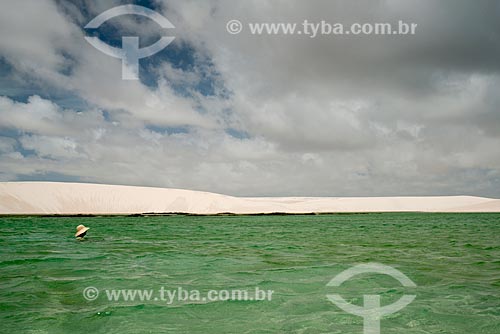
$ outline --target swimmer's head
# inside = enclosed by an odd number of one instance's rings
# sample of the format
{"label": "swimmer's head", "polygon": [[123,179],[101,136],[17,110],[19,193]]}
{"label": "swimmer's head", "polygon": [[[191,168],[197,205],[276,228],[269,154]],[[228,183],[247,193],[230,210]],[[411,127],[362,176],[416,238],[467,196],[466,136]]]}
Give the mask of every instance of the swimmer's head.
{"label": "swimmer's head", "polygon": [[75,237],[84,237],[89,229],[90,228],[83,226],[85,225],[78,225],[76,228],[77,232],[75,233]]}

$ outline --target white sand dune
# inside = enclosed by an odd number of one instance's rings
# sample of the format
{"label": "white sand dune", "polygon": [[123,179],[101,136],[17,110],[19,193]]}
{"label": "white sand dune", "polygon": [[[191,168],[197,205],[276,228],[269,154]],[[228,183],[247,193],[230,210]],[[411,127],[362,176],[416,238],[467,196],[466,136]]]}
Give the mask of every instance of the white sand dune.
{"label": "white sand dune", "polygon": [[0,182],[0,214],[123,214],[146,213],[167,213],[178,212],[200,214],[234,213],[239,214],[266,213],[280,212],[287,213],[364,212],[400,212],[409,211],[432,212],[500,212],[500,200],[487,198],[468,196],[395,197],[271,197],[263,198],[235,197],[206,192],[174,189],[77,183],[39,182]]}

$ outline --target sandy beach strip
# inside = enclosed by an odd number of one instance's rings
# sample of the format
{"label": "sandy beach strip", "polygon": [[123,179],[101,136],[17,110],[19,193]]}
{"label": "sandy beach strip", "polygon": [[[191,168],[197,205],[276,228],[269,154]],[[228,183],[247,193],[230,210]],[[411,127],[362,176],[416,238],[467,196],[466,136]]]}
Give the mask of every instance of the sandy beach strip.
{"label": "sandy beach strip", "polygon": [[0,214],[23,214],[27,215],[44,214],[60,214],[64,215],[77,214],[122,214],[167,213],[212,214],[226,213],[243,214],[276,213],[315,213],[408,212],[412,211],[423,212],[500,212],[500,200],[488,198],[471,196],[390,197],[236,197],[207,192],[176,189],[81,183],[40,182],[0,182]]}

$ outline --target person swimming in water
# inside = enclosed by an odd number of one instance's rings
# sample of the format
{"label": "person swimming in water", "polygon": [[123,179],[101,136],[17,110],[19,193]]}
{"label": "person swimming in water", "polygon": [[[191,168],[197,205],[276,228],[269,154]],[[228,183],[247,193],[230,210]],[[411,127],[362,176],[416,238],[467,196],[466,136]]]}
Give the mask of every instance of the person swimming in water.
{"label": "person swimming in water", "polygon": [[79,225],[76,227],[77,233],[76,231],[75,236],[78,240],[82,240],[85,236],[86,235],[89,228],[84,226],[85,225]]}

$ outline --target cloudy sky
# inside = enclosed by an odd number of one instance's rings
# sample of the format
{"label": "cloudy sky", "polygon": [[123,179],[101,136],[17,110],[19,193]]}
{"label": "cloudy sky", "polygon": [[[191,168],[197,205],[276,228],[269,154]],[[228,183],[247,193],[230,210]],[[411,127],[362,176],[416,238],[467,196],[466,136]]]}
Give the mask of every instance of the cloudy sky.
{"label": "cloudy sky", "polygon": [[[3,2],[0,17],[0,181],[37,180],[88,182],[183,188],[249,196],[279,195],[332,196],[448,195],[467,194],[500,198],[500,1],[432,1],[428,0],[320,1],[261,0],[221,1],[16,0]],[[339,22],[344,24],[406,21],[419,24],[415,35],[359,36],[252,35],[246,28],[237,36],[226,32],[226,23],[233,18],[242,21],[244,29],[251,22]],[[141,47],[148,46],[166,34],[176,39],[160,53],[140,60],[140,80],[121,80],[121,60],[105,55],[86,42],[84,36],[96,36],[110,45],[121,47],[121,36],[139,36]],[[173,23],[175,29],[163,29],[148,18],[131,15],[112,18],[97,29],[83,29],[91,19],[106,10],[122,4],[138,4],[157,11]]]}

